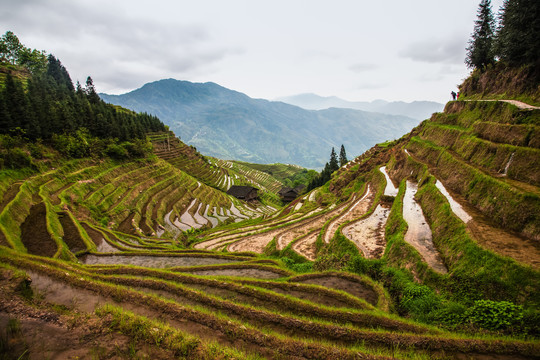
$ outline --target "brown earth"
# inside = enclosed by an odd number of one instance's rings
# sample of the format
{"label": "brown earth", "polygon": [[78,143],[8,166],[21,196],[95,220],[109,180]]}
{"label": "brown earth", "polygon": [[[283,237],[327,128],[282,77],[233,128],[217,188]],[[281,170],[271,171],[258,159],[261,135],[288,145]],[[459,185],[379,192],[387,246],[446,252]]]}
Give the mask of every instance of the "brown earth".
{"label": "brown earth", "polygon": [[319,232],[315,230],[301,238],[292,245],[292,249],[309,260],[311,261],[315,261],[317,249],[316,248],[316,242]]}
{"label": "brown earth", "polygon": [[31,207],[30,212],[21,226],[21,241],[30,254],[52,257],[57,252],[58,248],[56,243],[52,238],[47,229],[46,218],[46,205],[42,202]]}
{"label": "brown earth", "polygon": [[104,236],[98,231],[83,223],[81,223],[81,225],[95,244],[97,246],[101,245],[101,244],[104,240]]}
{"label": "brown earth", "polygon": [[23,184],[18,182],[17,183],[13,183],[6,191],[4,194],[2,201],[0,204],[0,213],[4,209],[6,205],[10,203],[15,197],[19,191],[20,187]]}
{"label": "brown earth", "polygon": [[364,285],[360,283],[334,276],[321,276],[323,277],[314,278],[303,280],[297,281],[301,283],[314,284],[323,286],[344,291],[350,294],[359,298],[364,299],[370,304],[375,305],[378,303],[378,294],[370,287]]}
{"label": "brown earth", "polygon": [[73,253],[75,253],[86,249],[86,245],[81,237],[77,228],[70,216],[66,212],[59,214],[59,219],[63,229],[64,233],[63,239],[66,244]]}
{"label": "brown earth", "polygon": [[129,234],[135,235],[136,233],[132,221],[136,213],[132,212],[120,223],[117,230],[124,233]]}

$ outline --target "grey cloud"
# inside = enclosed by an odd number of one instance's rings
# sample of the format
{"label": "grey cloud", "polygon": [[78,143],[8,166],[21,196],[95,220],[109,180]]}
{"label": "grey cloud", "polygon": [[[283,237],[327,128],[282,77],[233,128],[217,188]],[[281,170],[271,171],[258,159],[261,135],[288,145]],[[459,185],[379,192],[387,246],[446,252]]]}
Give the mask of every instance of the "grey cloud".
{"label": "grey cloud", "polygon": [[[227,56],[237,54],[240,49],[229,49],[212,43],[212,36],[203,26],[192,24],[165,23],[161,21],[127,17],[108,5],[98,6],[78,1],[57,1],[55,6],[35,1],[12,1],[0,15],[0,24],[8,30],[13,30],[25,44],[25,38],[30,38],[42,48],[56,55],[66,66],[74,78],[81,80],[89,73],[94,79],[98,88],[129,88],[140,79],[157,80],[154,76],[185,76],[188,72],[200,70],[219,61]],[[99,78],[108,78],[107,84],[99,85]]]}
{"label": "grey cloud", "polygon": [[462,63],[465,55],[465,47],[466,42],[458,36],[452,36],[447,39],[433,39],[412,43],[408,47],[403,49],[398,53],[401,57],[411,59],[415,61],[433,63]]}
{"label": "grey cloud", "polygon": [[379,67],[375,64],[371,63],[357,63],[350,66],[349,65],[349,70],[354,71],[352,72],[360,73],[377,69]]}

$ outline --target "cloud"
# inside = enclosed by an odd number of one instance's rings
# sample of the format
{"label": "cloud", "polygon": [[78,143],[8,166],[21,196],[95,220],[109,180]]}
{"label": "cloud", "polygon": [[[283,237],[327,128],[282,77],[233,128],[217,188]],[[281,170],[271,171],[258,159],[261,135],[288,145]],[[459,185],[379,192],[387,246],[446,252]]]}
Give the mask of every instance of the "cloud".
{"label": "cloud", "polygon": [[379,67],[375,64],[371,63],[357,63],[350,66],[349,65],[349,70],[350,70],[356,73],[360,73],[377,69]]}
{"label": "cloud", "polygon": [[[142,85],[140,81],[156,80],[161,77],[187,77],[190,72],[198,72],[217,63],[225,57],[239,53],[242,49],[231,49],[216,43],[207,29],[203,26],[196,24],[168,23],[160,19],[135,18],[123,15],[118,17],[118,9],[107,3],[97,4],[81,1],[56,1],[54,6],[33,0],[8,2],[0,15],[0,22],[4,31],[13,30],[22,42],[32,47],[44,48],[58,57],[66,66],[74,79],[84,80],[89,73],[94,79],[97,87],[104,92],[110,89],[126,89]],[[98,79],[108,79],[101,84]]]}
{"label": "cloud", "polygon": [[459,36],[450,36],[448,40],[433,39],[412,43],[408,46],[400,51],[399,51],[398,55],[403,58],[408,58],[415,61],[431,63],[452,63],[450,64],[462,63],[465,56],[465,41]]}

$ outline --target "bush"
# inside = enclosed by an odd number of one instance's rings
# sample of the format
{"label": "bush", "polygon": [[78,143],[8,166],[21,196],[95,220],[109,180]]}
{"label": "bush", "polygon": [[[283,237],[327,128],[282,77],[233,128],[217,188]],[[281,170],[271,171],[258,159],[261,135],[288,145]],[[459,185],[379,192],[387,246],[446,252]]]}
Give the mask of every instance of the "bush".
{"label": "bush", "polygon": [[22,148],[14,147],[16,148],[11,148],[4,151],[0,153],[0,157],[3,161],[2,162],[2,167],[14,169],[18,169],[28,167],[33,167],[32,157],[26,152]]}
{"label": "bush", "polygon": [[117,159],[123,159],[128,158],[128,150],[120,144],[116,144],[112,143],[114,144],[109,144],[104,151],[106,155],[112,158]]}
{"label": "bush", "polygon": [[520,323],[523,318],[523,307],[506,301],[479,300],[475,302],[474,306],[467,311],[466,316],[469,322],[480,327],[490,330],[504,330]]}

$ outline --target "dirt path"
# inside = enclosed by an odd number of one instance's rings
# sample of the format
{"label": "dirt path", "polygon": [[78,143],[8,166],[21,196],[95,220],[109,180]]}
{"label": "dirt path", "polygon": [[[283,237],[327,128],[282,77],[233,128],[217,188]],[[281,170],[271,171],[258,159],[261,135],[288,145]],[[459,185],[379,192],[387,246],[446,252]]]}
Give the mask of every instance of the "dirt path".
{"label": "dirt path", "polygon": [[404,238],[405,241],[413,246],[420,254],[426,263],[436,271],[444,274],[448,272],[446,267],[443,262],[438,251],[435,247],[432,240],[432,233],[430,227],[427,223],[420,206],[414,199],[414,197],[418,189],[417,184],[407,180],[407,186],[403,201],[403,219],[408,223],[408,228]]}
{"label": "dirt path", "polygon": [[390,210],[389,208],[384,207],[379,204],[373,213],[368,217],[352,223],[343,228],[342,232],[346,237],[357,245],[357,246],[363,253],[366,258],[380,258],[384,252],[385,247],[386,245],[384,228],[386,224]]}
{"label": "dirt path", "polygon": [[502,102],[509,103],[521,109],[526,110],[531,110],[540,109],[540,107],[535,106],[516,100],[499,100],[481,99],[479,100],[463,100],[466,101],[472,102],[476,101],[495,102],[497,101]]}

